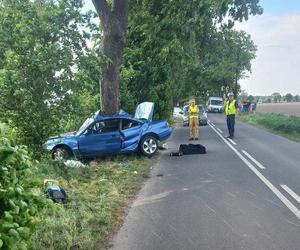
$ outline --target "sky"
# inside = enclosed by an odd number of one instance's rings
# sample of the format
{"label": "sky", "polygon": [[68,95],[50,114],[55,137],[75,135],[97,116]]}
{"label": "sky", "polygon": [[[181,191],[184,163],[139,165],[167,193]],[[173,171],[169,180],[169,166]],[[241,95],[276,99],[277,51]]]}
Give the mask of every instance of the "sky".
{"label": "sky", "polygon": [[[260,0],[260,4],[264,9],[264,14],[260,16],[251,16],[247,22],[239,23],[236,24],[236,29],[241,29],[250,34],[254,42],[258,46],[257,57],[252,62],[252,72],[248,78],[240,80],[241,87],[249,94],[256,95],[270,95],[276,91],[284,95],[288,93],[296,94],[300,94],[300,0]],[[92,0],[85,0],[86,4],[85,9],[93,9]]]}
{"label": "sky", "polygon": [[244,30],[251,35],[254,42],[258,46],[257,57],[252,62],[252,74],[246,79],[240,81],[241,86],[248,94],[257,95],[270,95],[276,91],[284,95],[287,93],[300,94],[300,0],[261,0],[260,3],[264,10],[264,14],[260,16],[250,17],[248,21],[237,25],[236,28]]}

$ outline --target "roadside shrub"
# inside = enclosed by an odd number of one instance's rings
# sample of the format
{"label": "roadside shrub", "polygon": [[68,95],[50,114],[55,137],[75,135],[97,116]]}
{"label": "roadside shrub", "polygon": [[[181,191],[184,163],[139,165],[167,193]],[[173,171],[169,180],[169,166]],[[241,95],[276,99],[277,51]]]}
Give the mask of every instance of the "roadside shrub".
{"label": "roadside shrub", "polygon": [[39,189],[40,182],[36,179],[30,179],[29,176],[33,167],[25,147],[14,145],[13,140],[13,131],[6,126],[0,123],[0,249],[27,249],[27,242],[33,232],[35,224],[35,216],[47,203],[46,199],[41,196]]}

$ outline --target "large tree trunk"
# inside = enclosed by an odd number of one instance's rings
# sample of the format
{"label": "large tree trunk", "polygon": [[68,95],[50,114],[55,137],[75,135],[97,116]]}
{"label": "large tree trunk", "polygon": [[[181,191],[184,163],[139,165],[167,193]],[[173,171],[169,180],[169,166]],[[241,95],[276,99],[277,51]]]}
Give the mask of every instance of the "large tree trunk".
{"label": "large tree trunk", "polygon": [[94,5],[100,18],[104,31],[103,48],[103,52],[108,60],[107,66],[102,69],[102,79],[100,81],[102,109],[103,113],[110,115],[115,114],[119,110],[120,98],[119,84],[120,78],[120,70],[122,59],[122,53],[126,40],[128,21],[128,0],[114,0],[112,10],[105,0],[93,0]]}

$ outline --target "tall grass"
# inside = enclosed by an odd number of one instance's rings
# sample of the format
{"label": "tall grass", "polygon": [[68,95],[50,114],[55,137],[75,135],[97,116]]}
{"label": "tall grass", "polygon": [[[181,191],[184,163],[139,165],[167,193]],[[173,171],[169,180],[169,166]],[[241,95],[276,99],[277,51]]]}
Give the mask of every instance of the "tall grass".
{"label": "tall grass", "polygon": [[290,139],[300,142],[300,117],[293,116],[289,116],[275,113],[255,113],[257,114],[242,115],[240,118],[241,121],[247,122],[252,124],[257,125],[284,136],[289,138]]}
{"label": "tall grass", "polygon": [[[150,164],[150,159],[138,156],[118,156],[112,159],[107,159],[95,162],[90,166],[86,168],[70,168],[66,167],[61,163],[51,161],[47,161],[36,171],[35,175],[44,179],[53,178],[58,180],[67,193],[69,198],[67,205],[56,205],[54,210],[50,209],[44,210],[39,219],[39,225],[35,234],[31,239],[31,249],[36,250],[46,249],[52,250],[85,249],[89,250],[98,249],[104,249],[107,245],[107,240],[112,231],[115,230],[122,219],[128,198],[134,195],[142,180]],[[126,161],[129,166],[125,168],[118,163]]]}

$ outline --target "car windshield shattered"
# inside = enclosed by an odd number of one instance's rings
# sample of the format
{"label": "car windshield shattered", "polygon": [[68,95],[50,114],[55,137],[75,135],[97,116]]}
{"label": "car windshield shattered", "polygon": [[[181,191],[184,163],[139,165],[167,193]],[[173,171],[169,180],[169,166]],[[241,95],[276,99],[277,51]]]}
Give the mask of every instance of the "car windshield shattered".
{"label": "car windshield shattered", "polygon": [[79,129],[76,134],[77,135],[81,134],[93,121],[94,123],[95,118],[94,120],[94,117],[91,117],[87,118],[83,124]]}

